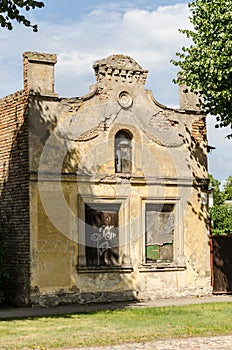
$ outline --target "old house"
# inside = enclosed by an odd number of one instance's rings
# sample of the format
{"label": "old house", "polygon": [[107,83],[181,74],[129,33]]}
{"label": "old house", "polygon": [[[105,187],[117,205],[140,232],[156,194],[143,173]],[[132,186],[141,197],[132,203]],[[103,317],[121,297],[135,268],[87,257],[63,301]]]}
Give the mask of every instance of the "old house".
{"label": "old house", "polygon": [[159,103],[145,87],[147,72],[130,57],[125,55],[113,55],[93,63],[96,81],[84,97],[60,98],[54,90],[54,67],[57,55],[31,52],[25,52],[23,56],[24,64],[24,89],[0,100],[1,113],[0,120],[1,228],[7,274],[5,285],[8,300],[18,305],[28,304],[55,305],[62,303],[82,303],[202,295],[211,294],[210,258],[207,217],[207,146],[205,117],[196,106],[196,98],[190,93],[184,93],[180,86],[180,105],[178,109],[167,108]]}

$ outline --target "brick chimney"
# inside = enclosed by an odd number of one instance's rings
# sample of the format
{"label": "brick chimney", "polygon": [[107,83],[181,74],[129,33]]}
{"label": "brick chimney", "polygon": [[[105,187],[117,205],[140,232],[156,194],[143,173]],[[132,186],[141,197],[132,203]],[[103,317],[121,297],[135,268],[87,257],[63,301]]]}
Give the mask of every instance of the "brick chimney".
{"label": "brick chimney", "polygon": [[57,56],[54,54],[43,53],[31,52],[23,52],[24,76],[24,89],[30,94],[37,94],[45,96],[58,96],[54,92],[54,67],[57,61]]}

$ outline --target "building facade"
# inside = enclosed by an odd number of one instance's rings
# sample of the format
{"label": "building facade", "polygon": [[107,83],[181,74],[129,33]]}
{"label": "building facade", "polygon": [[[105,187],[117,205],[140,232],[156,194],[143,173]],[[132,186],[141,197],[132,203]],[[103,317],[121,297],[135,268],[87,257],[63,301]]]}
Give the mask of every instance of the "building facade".
{"label": "building facade", "polygon": [[127,55],[113,55],[93,63],[96,81],[84,97],[62,98],[54,92],[54,67],[57,55],[28,52],[23,54],[24,63],[24,89],[0,100],[1,114],[1,170],[1,225],[7,275],[5,286],[7,298],[18,305],[32,304],[55,305],[62,303],[82,303],[204,295],[211,293],[210,255],[208,231],[207,178],[207,145],[205,117],[196,106],[196,97],[190,93],[183,93],[184,88],[180,86],[180,105],[178,109],[168,108],[157,102],[150,91],[144,88],[148,72]]}

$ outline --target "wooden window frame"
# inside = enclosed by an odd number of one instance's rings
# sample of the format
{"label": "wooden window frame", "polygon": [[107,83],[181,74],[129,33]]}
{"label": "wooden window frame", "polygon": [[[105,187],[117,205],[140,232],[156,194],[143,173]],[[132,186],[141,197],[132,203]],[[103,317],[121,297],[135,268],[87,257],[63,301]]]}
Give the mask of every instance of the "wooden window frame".
{"label": "wooden window frame", "polygon": [[[83,272],[102,271],[109,272],[112,270],[123,270],[127,269],[131,271],[130,246],[130,225],[128,225],[130,212],[130,204],[126,197],[119,197],[114,199],[107,197],[93,198],[93,196],[78,196],[78,243],[78,263],[77,267],[79,271]],[[102,266],[87,266],[86,262],[85,239],[85,204],[89,205],[93,204],[95,206],[104,204],[110,206],[111,204],[119,206],[118,218],[119,226],[119,258],[118,265]]]}
{"label": "wooden window frame", "polygon": [[86,265],[90,267],[115,266],[119,266],[119,216],[120,204],[101,204],[85,203],[85,237],[86,241],[85,248],[86,261]]}
{"label": "wooden window frame", "polygon": [[[147,271],[147,267],[151,272],[153,268],[155,272],[161,268],[174,269],[186,269],[186,259],[184,253],[184,240],[183,231],[182,208],[182,202],[181,198],[177,197],[163,198],[154,197],[152,198],[141,198],[141,217],[140,221],[141,225],[141,232],[143,232],[142,239],[142,246],[141,267],[140,265],[141,271]],[[173,260],[169,262],[161,261],[147,261],[146,256],[146,204],[170,204],[174,206],[174,212],[175,224],[173,236]]]}
{"label": "wooden window frame", "polygon": [[[175,215],[175,204],[159,203],[146,203],[145,206],[145,255],[146,263],[150,263],[159,262],[163,263],[166,262],[173,262],[174,237]],[[154,226],[154,221],[152,224],[151,222],[155,217],[155,223],[161,226],[163,232],[159,233],[155,228],[155,233],[153,228]],[[169,213],[168,221],[172,221],[170,229],[167,229],[168,222],[166,221],[167,213]],[[162,222],[162,227],[159,222],[159,220],[164,220],[165,218],[165,222]],[[149,215],[150,212],[153,215]]]}

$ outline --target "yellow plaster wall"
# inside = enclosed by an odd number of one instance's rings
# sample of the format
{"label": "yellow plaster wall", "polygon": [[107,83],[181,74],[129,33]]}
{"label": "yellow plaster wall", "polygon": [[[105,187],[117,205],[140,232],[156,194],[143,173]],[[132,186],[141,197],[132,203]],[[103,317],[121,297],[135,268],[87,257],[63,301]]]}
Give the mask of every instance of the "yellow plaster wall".
{"label": "yellow plaster wall", "polygon": [[[30,190],[31,196],[31,257],[31,280],[32,290],[37,289],[47,291],[57,291],[57,289],[62,289],[69,290],[75,283],[73,274],[76,274],[77,248],[77,228],[71,217],[63,216],[63,207],[58,205],[60,198],[60,193],[53,188],[54,184],[47,184],[48,191],[43,191],[42,195],[43,201],[47,201],[47,204],[42,203],[40,194],[41,193],[37,183],[32,181]],[[72,194],[72,186],[63,185],[64,197],[70,209],[75,205],[74,211],[76,209],[76,196]],[[48,205],[50,210],[47,214]],[[54,216],[57,219],[53,220]],[[61,228],[64,228],[63,233]],[[68,230],[68,235],[66,230]]]}

